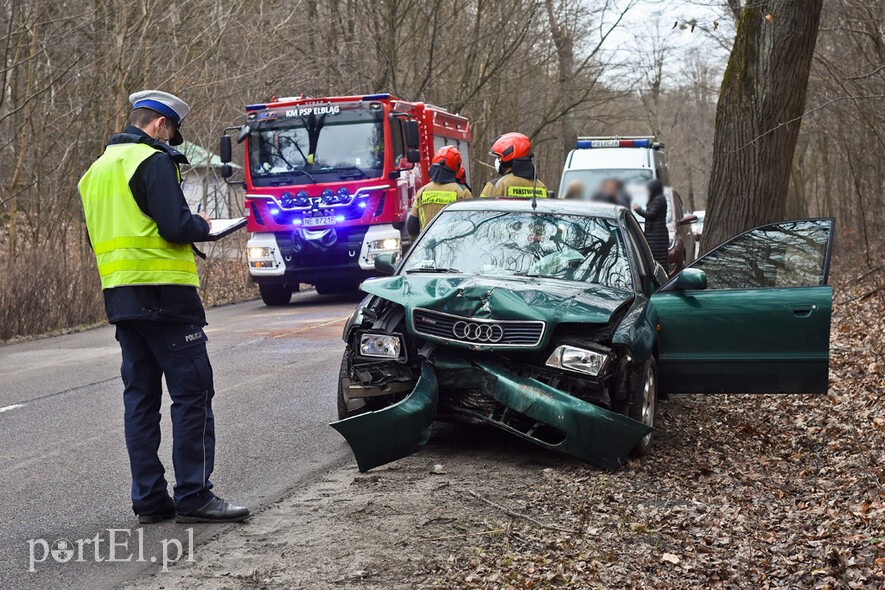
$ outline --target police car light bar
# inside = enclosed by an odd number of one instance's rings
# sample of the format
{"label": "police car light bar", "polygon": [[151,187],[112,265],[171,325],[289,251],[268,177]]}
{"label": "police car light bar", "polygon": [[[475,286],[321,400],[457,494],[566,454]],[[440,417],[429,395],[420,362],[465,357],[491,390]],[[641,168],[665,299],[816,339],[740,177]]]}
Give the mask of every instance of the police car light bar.
{"label": "police car light bar", "polygon": [[619,139],[613,138],[611,139],[579,139],[576,145],[576,149],[606,148],[629,147],[641,148],[662,147],[661,144],[654,144],[650,138],[632,139]]}

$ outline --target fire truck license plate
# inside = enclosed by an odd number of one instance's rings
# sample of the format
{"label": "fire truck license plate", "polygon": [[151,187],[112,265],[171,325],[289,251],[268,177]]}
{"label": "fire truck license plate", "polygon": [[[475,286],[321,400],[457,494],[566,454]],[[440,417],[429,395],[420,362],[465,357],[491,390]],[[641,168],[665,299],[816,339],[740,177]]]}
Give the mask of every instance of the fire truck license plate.
{"label": "fire truck license plate", "polygon": [[333,225],[337,222],[334,216],[323,216],[321,217],[305,217],[303,221],[303,226],[312,226]]}

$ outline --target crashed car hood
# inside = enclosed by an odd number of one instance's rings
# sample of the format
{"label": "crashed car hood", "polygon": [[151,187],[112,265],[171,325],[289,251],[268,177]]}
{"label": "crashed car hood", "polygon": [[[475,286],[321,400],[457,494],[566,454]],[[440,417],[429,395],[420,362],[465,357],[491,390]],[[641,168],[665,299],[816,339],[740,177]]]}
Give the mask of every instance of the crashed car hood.
{"label": "crashed car hood", "polygon": [[404,275],[366,280],[361,287],[364,292],[404,305],[410,323],[413,309],[422,308],[465,317],[498,320],[537,320],[546,322],[548,326],[547,334],[551,334],[556,325],[562,323],[607,323],[615,312],[633,299],[633,293],[596,284],[537,278],[457,275]]}

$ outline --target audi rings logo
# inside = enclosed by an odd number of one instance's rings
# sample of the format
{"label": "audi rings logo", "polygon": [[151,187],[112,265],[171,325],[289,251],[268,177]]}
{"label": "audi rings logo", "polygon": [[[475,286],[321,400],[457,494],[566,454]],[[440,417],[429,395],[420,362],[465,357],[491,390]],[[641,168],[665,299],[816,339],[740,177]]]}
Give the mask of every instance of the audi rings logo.
{"label": "audi rings logo", "polygon": [[501,341],[504,335],[504,330],[500,325],[492,324],[484,324],[462,321],[458,321],[453,325],[452,330],[455,337],[462,340],[487,343],[497,343]]}

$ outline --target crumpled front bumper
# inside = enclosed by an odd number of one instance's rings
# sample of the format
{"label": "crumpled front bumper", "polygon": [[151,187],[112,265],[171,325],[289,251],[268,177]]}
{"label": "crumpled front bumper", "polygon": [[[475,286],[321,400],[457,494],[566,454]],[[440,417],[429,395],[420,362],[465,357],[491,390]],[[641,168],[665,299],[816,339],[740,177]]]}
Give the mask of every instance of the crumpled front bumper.
{"label": "crumpled front bumper", "polygon": [[[534,379],[515,375],[496,362],[487,360],[468,360],[458,355],[438,355],[422,364],[421,376],[412,392],[401,401],[386,408],[345,419],[331,424],[349,442],[361,472],[412,454],[419,450],[429,437],[439,401],[439,388],[478,388],[500,406],[497,411],[461,410],[475,420],[490,424],[549,449],[556,450],[607,470],[614,470],[624,463],[630,452],[651,429],[642,423],[577,398]],[[533,435],[533,429],[518,429],[512,419],[515,415],[520,417],[519,423],[524,424],[527,419],[558,431],[560,438],[556,443],[546,442]]]}

